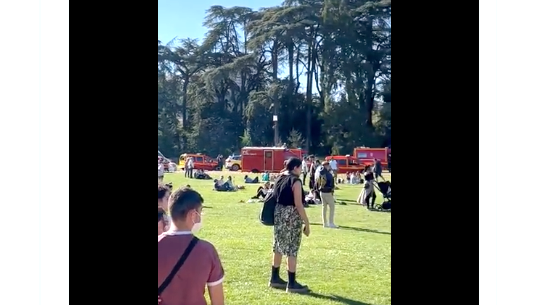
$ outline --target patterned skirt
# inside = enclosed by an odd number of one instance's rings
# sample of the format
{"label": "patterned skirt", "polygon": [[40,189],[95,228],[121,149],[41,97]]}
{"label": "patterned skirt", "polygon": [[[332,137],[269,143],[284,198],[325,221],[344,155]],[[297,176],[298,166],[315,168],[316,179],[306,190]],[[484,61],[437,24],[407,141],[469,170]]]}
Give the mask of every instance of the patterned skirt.
{"label": "patterned skirt", "polygon": [[278,204],[275,209],[274,220],[274,237],[273,252],[286,256],[297,257],[298,252],[301,244],[303,221],[295,206],[286,206]]}

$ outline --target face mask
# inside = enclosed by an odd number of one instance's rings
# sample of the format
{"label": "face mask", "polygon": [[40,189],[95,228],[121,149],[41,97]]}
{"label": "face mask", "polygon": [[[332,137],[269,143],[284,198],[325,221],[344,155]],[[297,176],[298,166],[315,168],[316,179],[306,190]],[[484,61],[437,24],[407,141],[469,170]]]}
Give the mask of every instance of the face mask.
{"label": "face mask", "polygon": [[200,214],[198,214],[200,217],[200,222],[196,223],[194,223],[192,228],[191,231],[194,234],[198,233],[201,230],[202,226],[202,218]]}

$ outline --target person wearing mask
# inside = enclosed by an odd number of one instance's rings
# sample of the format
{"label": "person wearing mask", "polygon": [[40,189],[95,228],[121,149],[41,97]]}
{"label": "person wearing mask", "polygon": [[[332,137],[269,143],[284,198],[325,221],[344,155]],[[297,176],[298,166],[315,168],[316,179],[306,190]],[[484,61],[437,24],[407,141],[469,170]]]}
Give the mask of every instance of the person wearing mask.
{"label": "person wearing mask", "polygon": [[[335,200],[333,195],[335,186],[335,181],[333,176],[330,172],[331,167],[329,161],[324,161],[319,172],[317,185],[321,200],[322,204],[322,217],[323,227],[338,228],[334,223],[335,209]],[[327,210],[329,207],[329,217],[327,222]]]}
{"label": "person wearing mask", "polygon": [[169,196],[171,192],[171,186],[168,184],[164,185],[166,184],[159,183],[158,186],[158,202],[159,214],[161,210],[163,213],[163,220],[162,218],[163,226],[163,231],[167,231],[169,228],[171,223],[171,219],[169,215],[165,214],[164,211],[167,211],[168,207],[168,202]]}
{"label": "person wearing mask", "polygon": [[[277,204],[275,208],[274,221],[274,236],[273,253],[272,272],[269,285],[275,288],[286,289],[287,292],[296,292],[301,293],[310,291],[308,287],[299,283],[296,279],[297,257],[301,243],[302,233],[309,237],[310,231],[310,224],[303,203],[303,194],[302,183],[300,179],[302,161],[297,158],[292,158],[287,161],[286,170],[279,176],[274,188],[274,194],[277,199]],[[287,256],[288,282],[284,281],[279,275],[280,267],[283,256]]]}
{"label": "person wearing mask", "polygon": [[[172,227],[158,238],[158,270],[159,304],[174,304],[207,305],[204,294],[206,285],[211,305],[224,305],[224,295],[223,286],[224,272],[220,258],[214,246],[210,243],[193,236],[202,228],[202,209],[204,200],[200,194],[193,189],[183,188],[175,191],[172,195],[169,202],[169,212],[172,217]],[[173,269],[184,253],[187,258],[180,268]],[[168,283],[167,278],[173,273],[173,278]]]}

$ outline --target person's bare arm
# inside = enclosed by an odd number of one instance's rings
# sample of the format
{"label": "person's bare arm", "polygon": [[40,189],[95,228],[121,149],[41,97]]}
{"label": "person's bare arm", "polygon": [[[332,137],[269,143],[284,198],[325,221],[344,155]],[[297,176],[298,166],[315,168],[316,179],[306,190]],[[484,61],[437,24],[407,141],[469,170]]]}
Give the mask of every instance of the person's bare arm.
{"label": "person's bare arm", "polygon": [[224,305],[224,293],[223,284],[222,283],[212,286],[208,286],[208,291],[211,302],[211,305]]}
{"label": "person's bare arm", "polygon": [[302,198],[302,186],[300,181],[296,181],[293,185],[292,187],[294,198],[294,200],[295,206],[305,225],[309,227],[309,221],[303,205]]}

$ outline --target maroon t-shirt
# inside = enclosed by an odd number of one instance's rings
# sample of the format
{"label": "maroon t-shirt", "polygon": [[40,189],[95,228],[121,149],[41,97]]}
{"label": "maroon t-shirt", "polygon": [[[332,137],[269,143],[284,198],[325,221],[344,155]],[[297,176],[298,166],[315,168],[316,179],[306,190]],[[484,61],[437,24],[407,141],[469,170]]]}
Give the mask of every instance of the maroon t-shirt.
{"label": "maroon t-shirt", "polygon": [[[201,240],[199,240],[184,264],[169,285],[161,295],[162,301],[161,305],[206,305],[204,294],[206,285],[210,287],[221,284],[224,278],[224,272],[217,252],[215,248],[211,243]],[[194,236],[189,232],[171,232],[171,231],[158,236],[158,287],[162,284],[173,268]]]}

